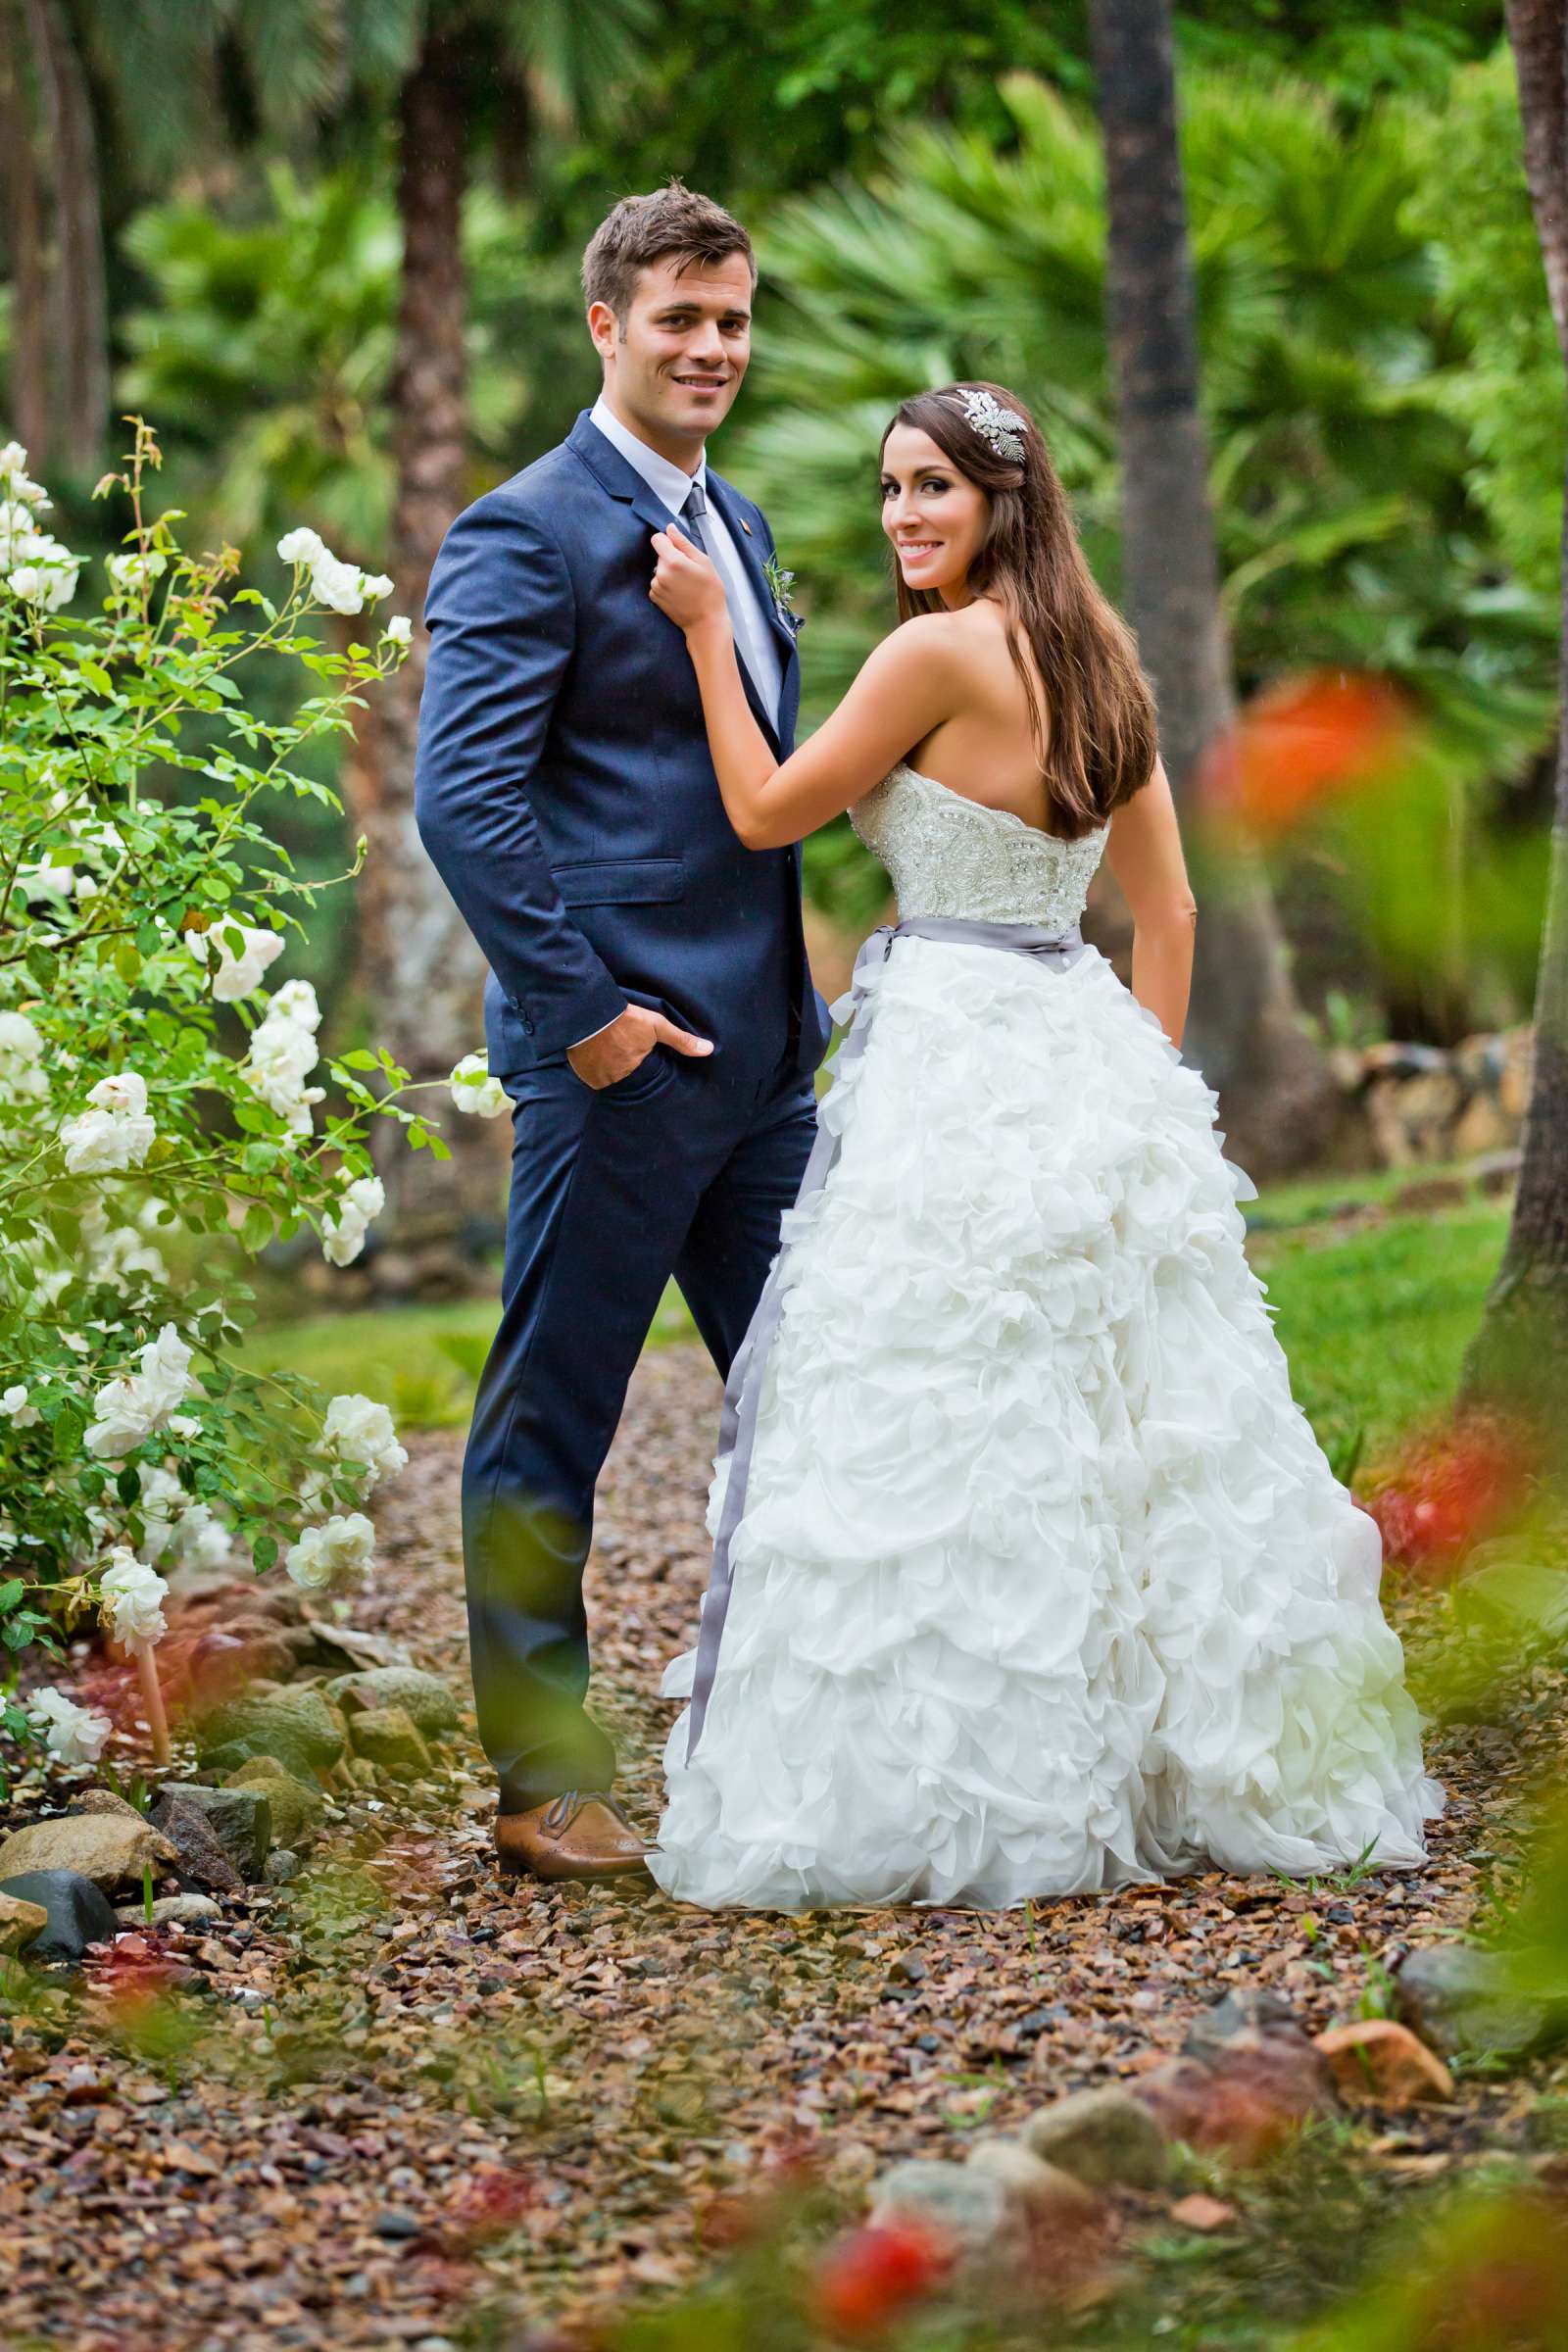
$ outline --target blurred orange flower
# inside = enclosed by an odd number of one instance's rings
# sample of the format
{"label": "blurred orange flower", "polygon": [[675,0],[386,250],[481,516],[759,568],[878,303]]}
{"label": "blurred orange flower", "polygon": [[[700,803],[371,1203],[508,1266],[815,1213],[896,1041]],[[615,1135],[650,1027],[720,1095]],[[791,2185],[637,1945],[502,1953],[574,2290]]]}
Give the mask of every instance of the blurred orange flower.
{"label": "blurred orange flower", "polygon": [[1319,671],[1281,681],[1253,699],[1225,736],[1208,747],[1199,779],[1200,804],[1211,820],[1268,838],[1290,829],[1327,799],[1346,794],[1387,772],[1410,739],[1415,721],[1405,698],[1384,679],[1348,671]]}

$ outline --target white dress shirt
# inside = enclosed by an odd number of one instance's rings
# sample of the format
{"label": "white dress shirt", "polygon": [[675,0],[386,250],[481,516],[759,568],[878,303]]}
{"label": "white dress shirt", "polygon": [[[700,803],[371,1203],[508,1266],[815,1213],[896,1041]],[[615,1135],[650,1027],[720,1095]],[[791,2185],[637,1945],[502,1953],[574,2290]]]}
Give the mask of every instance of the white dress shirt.
{"label": "white dress shirt", "polygon": [[[771,720],[776,724],[782,685],[783,665],[777,639],[732,537],[715,505],[710,502],[701,523],[703,538],[723,583],[737,650]],[[694,480],[708,497],[705,455],[693,476],[644,443],[615,416],[602,394],[591,411],[591,420],[678,520]]]}
{"label": "white dress shirt", "polygon": [[[782,685],[783,664],[776,639],[723,517],[710,501],[701,523],[704,540],[723,583],[737,650],[770,716],[776,724]],[[601,394],[589,418],[641,477],[677,520],[695,480],[708,498],[705,456],[693,476],[659,454],[622,423]],[[582,1045],[602,1030],[574,1042]]]}

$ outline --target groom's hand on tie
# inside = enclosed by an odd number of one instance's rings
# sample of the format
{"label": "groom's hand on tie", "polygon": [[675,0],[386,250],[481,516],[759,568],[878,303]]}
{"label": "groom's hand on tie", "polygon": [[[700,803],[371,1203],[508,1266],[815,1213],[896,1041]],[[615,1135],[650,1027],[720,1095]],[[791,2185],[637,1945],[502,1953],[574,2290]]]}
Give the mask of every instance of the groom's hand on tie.
{"label": "groom's hand on tie", "polygon": [[660,1044],[689,1057],[706,1057],[714,1051],[711,1043],[682,1029],[659,1012],[629,1004],[620,1015],[601,1031],[567,1050],[567,1060],[578,1077],[596,1092],[631,1074]]}

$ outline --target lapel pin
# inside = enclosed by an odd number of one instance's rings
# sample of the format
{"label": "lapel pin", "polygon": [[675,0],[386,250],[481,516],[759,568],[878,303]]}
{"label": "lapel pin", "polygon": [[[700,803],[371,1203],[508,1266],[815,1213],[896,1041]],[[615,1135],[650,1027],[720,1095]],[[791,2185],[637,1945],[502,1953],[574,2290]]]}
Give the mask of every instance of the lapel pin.
{"label": "lapel pin", "polygon": [[741,516],[741,526],[746,535],[751,536],[751,525]]}

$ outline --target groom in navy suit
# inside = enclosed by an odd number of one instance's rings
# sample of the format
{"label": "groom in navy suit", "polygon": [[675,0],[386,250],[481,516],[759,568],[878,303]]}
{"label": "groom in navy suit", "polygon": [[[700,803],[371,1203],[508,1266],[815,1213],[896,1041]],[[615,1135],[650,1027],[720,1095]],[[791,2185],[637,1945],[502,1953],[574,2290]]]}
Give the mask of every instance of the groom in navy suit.
{"label": "groom in navy suit", "polygon": [[471,1655],[480,1736],[500,1778],[500,1866],[554,1879],[641,1873],[644,1847],[612,1795],[613,1749],[584,1707],[589,1666],[582,1586],[597,1477],[618,1421],[628,1381],[671,1273],[721,1373],[744,1336],[813,1139],[813,1073],[829,1034],[804,951],[799,849],[748,852],[727,823],[710,761],[695,676],[679,630],[650,603],[654,535],[677,516],[722,573],[751,702],[780,759],[790,754],[800,692],[794,623],[768,582],[774,543],[761,512],[705,466],[705,440],[730,410],[748,364],[756,268],[745,230],[717,205],[678,184],[617,204],[586,249],[582,275],[604,390],[564,442],[468,509],[450,529],[432,573],[425,613],[431,639],[419,726],[416,814],[422,840],[485,955],[488,1061],[514,1102],[514,1151],[501,1324],[480,1382],[464,1472],[463,1515]]}

